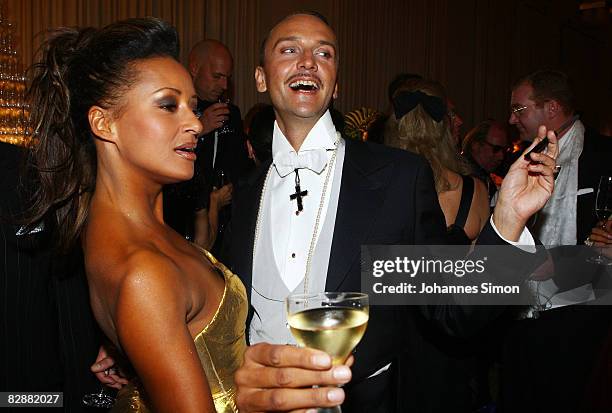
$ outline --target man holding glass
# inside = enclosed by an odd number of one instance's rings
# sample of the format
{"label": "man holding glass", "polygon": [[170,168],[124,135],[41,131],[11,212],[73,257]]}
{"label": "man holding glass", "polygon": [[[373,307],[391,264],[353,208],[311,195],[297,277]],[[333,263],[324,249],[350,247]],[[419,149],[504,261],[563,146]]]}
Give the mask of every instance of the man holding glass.
{"label": "man holding glass", "polygon": [[222,43],[216,40],[208,39],[199,42],[192,48],[189,55],[188,70],[192,76],[198,99],[198,110],[201,114],[200,119],[204,128],[200,140],[198,151],[207,182],[213,185],[217,185],[219,171],[222,170],[232,183],[236,183],[246,166],[247,156],[240,112],[239,108],[230,102],[228,96],[233,69],[233,58],[228,48]]}
{"label": "man holding glass", "polygon": [[248,168],[249,162],[246,150],[240,111],[238,107],[230,103],[227,96],[233,69],[233,58],[228,48],[218,40],[206,39],[195,44],[189,54],[188,69],[192,77],[198,100],[197,108],[203,128],[196,151],[198,157],[196,161],[194,177],[190,181],[169,186],[165,190],[165,217],[167,222],[180,233],[204,248],[218,252],[217,248],[221,243],[222,230],[229,220],[230,208],[226,206],[231,202],[233,186]]}
{"label": "man holding glass", "polygon": [[[574,95],[567,74],[552,70],[539,70],[519,79],[512,88],[509,124],[516,126],[523,140],[532,140],[540,124],[556,131],[559,139],[558,173],[555,182],[555,190],[549,201],[536,215],[530,228],[546,247],[553,258],[548,276],[555,277],[532,283],[533,290],[540,302],[541,311],[537,318],[512,322],[505,338],[504,365],[501,391],[504,411],[575,411],[583,403],[584,389],[599,358],[612,321],[612,313],[607,306],[595,305],[578,305],[597,299],[596,291],[609,291],[609,286],[597,285],[606,278],[600,276],[601,269],[584,258],[586,248],[577,248],[576,245],[593,245],[589,235],[598,220],[596,216],[596,200],[601,177],[612,175],[610,156],[612,152],[612,142],[585,126],[576,114]],[[533,365],[544,374],[532,374]],[[604,231],[595,229],[595,235],[601,235]],[[551,346],[550,337],[555,337],[555,341]]]}
{"label": "man holding glass", "polygon": [[[419,400],[406,383],[433,378],[438,372],[412,371],[406,355],[409,343],[430,346],[419,325],[423,318],[416,309],[398,306],[375,307],[370,310],[368,328],[355,353],[356,362],[352,370],[345,366],[331,366],[330,356],[314,350],[284,345],[293,342],[286,325],[284,299],[291,293],[360,290],[360,245],[369,244],[444,244],[446,227],[433,184],[432,172],[424,159],[409,153],[380,146],[344,140],[335,129],[328,111],[329,102],[338,93],[337,78],[339,50],[335,34],[325,19],[316,13],[305,12],[288,16],[274,27],[263,42],[260,59],[255,75],[258,91],[269,93],[276,115],[273,138],[273,161],[263,166],[235,196],[234,207],[251,213],[233,214],[231,251],[233,268],[245,283],[251,304],[248,325],[250,344],[242,368],[236,373],[240,412],[281,411],[341,405],[345,413],[360,411],[376,412],[425,411],[430,403],[454,403],[441,397]],[[552,191],[556,149],[555,134],[549,133],[548,155],[532,154],[533,163],[519,160],[509,173],[490,224],[486,226],[480,238],[484,244],[502,244],[504,239],[524,244],[534,241],[523,230],[527,218],[544,205]],[[453,314],[431,315],[425,320],[451,328],[460,321]],[[538,134],[540,140],[547,134],[543,127]],[[343,390],[334,386],[349,382]]]}

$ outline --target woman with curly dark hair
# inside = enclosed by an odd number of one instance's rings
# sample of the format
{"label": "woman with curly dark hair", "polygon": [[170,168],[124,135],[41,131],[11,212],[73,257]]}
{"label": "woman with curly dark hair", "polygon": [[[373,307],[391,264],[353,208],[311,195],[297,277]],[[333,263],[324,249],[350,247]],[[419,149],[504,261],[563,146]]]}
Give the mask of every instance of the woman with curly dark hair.
{"label": "woman with curly dark hair", "polygon": [[108,338],[127,359],[136,374],[120,392],[115,407],[117,411],[181,411],[236,412],[233,373],[240,365],[245,347],[244,332],[247,306],[245,290],[239,279],[208,253],[191,244],[163,222],[162,185],[190,179],[193,174],[197,136],[203,127],[195,114],[196,96],[190,76],[178,61],[178,41],[175,29],[160,20],[148,18],[117,22],[100,29],[61,29],[54,32],[42,48],[42,60],[34,66],[33,79],[29,94],[32,109],[31,120],[38,143],[34,149],[34,166],[39,184],[27,219],[31,225],[45,218],[55,225],[58,245],[66,249],[78,241],[83,247],[92,308],[98,323]]}

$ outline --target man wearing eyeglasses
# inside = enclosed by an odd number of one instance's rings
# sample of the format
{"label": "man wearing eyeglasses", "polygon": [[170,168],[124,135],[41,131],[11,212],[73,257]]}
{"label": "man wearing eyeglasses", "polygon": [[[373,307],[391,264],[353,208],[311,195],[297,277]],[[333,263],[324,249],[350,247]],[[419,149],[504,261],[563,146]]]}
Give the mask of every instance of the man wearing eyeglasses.
{"label": "man wearing eyeglasses", "polygon": [[536,236],[546,245],[574,245],[583,243],[594,224],[594,193],[600,176],[612,174],[609,161],[610,145],[598,135],[586,129],[575,113],[574,98],[567,75],[561,72],[549,70],[541,70],[528,75],[518,81],[512,91],[509,123],[517,127],[522,140],[533,141],[540,124],[558,132],[560,155],[557,165],[561,168],[556,180],[556,191],[540,213],[533,229]]}
{"label": "man wearing eyeglasses", "polygon": [[482,180],[487,186],[490,200],[496,191],[496,187],[490,176],[490,174],[496,171],[505,159],[506,155],[512,149],[506,127],[498,121],[492,120],[488,120],[482,122],[467,133],[462,145],[462,155],[472,166],[474,171],[474,175]]}
{"label": "man wearing eyeglasses", "polygon": [[588,281],[578,279],[590,270],[586,261],[579,270],[565,276],[560,275],[569,264],[562,260],[575,250],[568,251],[567,245],[583,244],[595,223],[594,206],[598,182],[601,175],[612,175],[611,153],[612,143],[586,128],[575,113],[574,98],[566,74],[557,71],[543,70],[528,75],[517,82],[512,91],[509,123],[516,126],[524,141],[532,141],[540,124],[557,132],[560,153],[556,163],[561,168],[556,179],[554,192],[547,204],[536,216],[532,231],[546,246],[561,246],[549,250],[554,259],[555,278],[538,283],[534,288],[542,306],[539,318],[513,322],[505,336],[501,397],[503,410],[508,412],[535,411],[574,412],[585,403],[586,386],[592,379],[593,369],[605,350],[602,345],[612,324],[612,313],[608,307],[593,305],[568,305],[592,300],[597,289]]}

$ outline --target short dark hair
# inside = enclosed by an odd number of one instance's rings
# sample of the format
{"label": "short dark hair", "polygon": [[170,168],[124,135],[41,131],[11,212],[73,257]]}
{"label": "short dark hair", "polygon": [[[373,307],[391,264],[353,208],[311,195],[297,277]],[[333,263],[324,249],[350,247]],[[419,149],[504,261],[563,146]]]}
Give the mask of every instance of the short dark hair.
{"label": "short dark hair", "polygon": [[259,58],[259,65],[263,66],[265,59],[265,50],[266,44],[273,29],[279,24],[285,20],[291,17],[299,15],[305,15],[312,16],[318,19],[331,29],[333,30],[327,18],[322,14],[316,11],[310,10],[303,10],[294,12],[284,17],[275,24],[267,33],[262,41],[260,45]]}
{"label": "short dark hair", "polygon": [[567,116],[575,110],[575,99],[568,76],[564,72],[553,70],[539,70],[521,78],[514,84],[513,90],[521,85],[526,83],[532,86],[533,90],[533,94],[531,98],[538,106],[542,106],[546,100],[554,100],[558,102]]}
{"label": "short dark hair", "polygon": [[503,130],[506,134],[507,143],[510,141],[508,128],[506,123],[501,122],[494,119],[488,119],[481,122],[469,131],[466,135],[463,141],[461,146],[462,152],[466,154],[471,155],[473,143],[477,142],[480,143],[485,142],[487,137],[489,133],[493,127]]}
{"label": "short dark hair", "polygon": [[469,131],[466,135],[462,143],[462,152],[466,153],[471,155],[472,147],[473,142],[482,142],[485,140],[494,121],[489,119],[481,122]]}

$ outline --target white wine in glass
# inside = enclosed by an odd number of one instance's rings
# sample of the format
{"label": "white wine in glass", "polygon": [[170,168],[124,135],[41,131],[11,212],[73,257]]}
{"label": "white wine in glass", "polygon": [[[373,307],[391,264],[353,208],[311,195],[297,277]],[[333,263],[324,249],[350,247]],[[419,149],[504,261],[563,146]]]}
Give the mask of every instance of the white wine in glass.
{"label": "white wine in glass", "polygon": [[[596,195],[595,210],[596,217],[602,222],[602,228],[605,229],[607,221],[612,219],[612,176],[601,176]],[[612,265],[612,261],[601,254],[601,249],[598,249],[598,256],[587,259],[588,262],[600,265]]]}
{"label": "white wine in glass", "polygon": [[[288,323],[292,334],[300,346],[324,351],[331,356],[333,365],[343,364],[364,335],[369,317],[369,303],[367,294],[348,292],[326,292],[315,294],[298,294],[289,296],[286,301]],[[319,412],[341,412],[340,406],[333,408],[319,408]]]}

